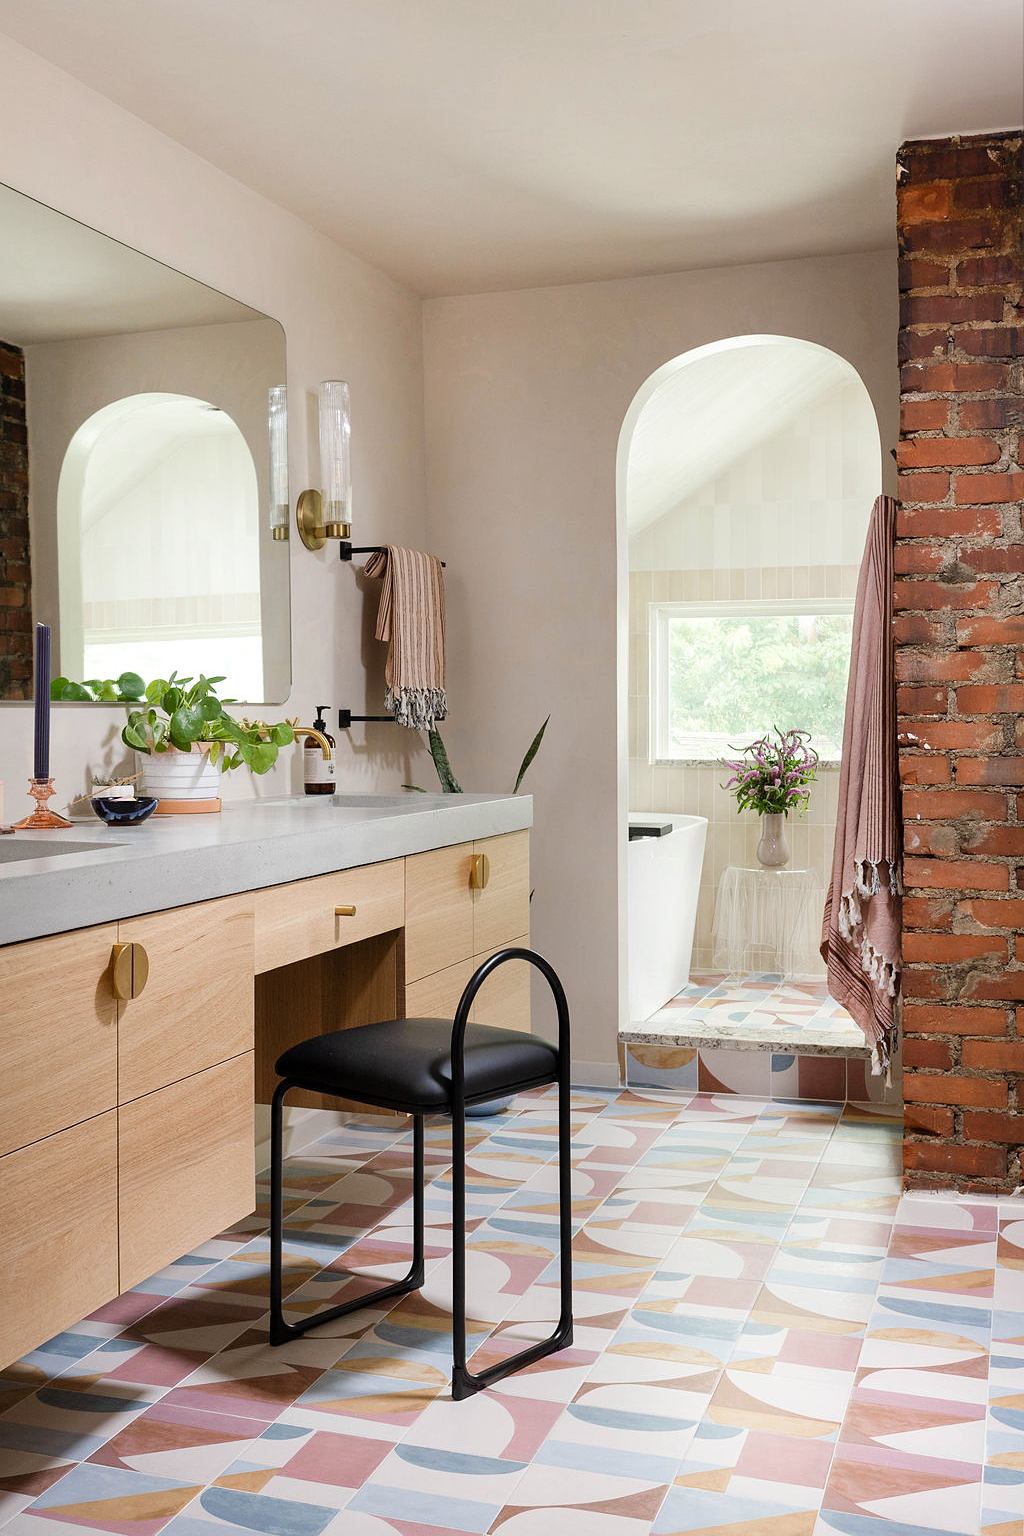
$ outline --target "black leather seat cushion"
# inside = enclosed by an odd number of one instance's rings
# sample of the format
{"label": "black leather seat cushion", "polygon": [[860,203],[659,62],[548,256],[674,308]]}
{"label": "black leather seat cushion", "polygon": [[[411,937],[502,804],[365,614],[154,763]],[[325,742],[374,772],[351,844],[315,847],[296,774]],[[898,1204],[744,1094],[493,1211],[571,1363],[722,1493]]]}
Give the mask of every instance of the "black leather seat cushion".
{"label": "black leather seat cushion", "polygon": [[[451,1107],[451,1019],[416,1018],[383,1021],[324,1034],[288,1049],[276,1063],[277,1074],[305,1088],[412,1113],[433,1112]],[[557,1048],[532,1034],[488,1026],[468,1024],[465,1036],[465,1095],[468,1102],[504,1095],[557,1078]]]}

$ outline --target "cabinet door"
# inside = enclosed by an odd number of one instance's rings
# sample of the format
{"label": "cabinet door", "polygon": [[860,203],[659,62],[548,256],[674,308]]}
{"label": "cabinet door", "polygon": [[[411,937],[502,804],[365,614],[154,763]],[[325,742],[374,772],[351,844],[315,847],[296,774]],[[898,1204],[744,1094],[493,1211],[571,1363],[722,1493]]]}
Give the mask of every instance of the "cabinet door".
{"label": "cabinet door", "polygon": [[0,1209],[3,1213],[3,1261],[4,1306],[0,1307],[0,1365],[9,1364],[113,1298],[118,1293],[116,1111],[110,1111],[0,1158]]}
{"label": "cabinet door", "polygon": [[[405,886],[404,859],[398,859],[262,889],[255,893],[256,943],[256,971],[262,973],[402,927],[405,920]],[[343,907],[355,909],[341,914],[335,909]]]}
{"label": "cabinet door", "polygon": [[0,948],[0,1078],[3,1085],[3,1113],[0,1117],[0,1155],[115,1107],[117,1069],[115,1004],[110,982],[110,959],[117,928],[112,924]]}
{"label": "cabinet door", "polygon": [[405,979],[409,984],[468,958],[474,953],[474,905],[470,877],[474,849],[472,844],[463,844],[409,856],[406,861]]}
{"label": "cabinet door", "polygon": [[128,1289],[252,1211],[255,1203],[253,1109],[253,1056],[250,1052],[122,1106],[118,1110],[118,1172],[120,1199],[120,1290]]}
{"label": "cabinet door", "polygon": [[510,944],[530,930],[529,875],[529,834],[526,830],[474,842],[474,856],[484,855],[488,861],[489,875],[486,886],[473,892],[474,933],[473,953],[479,955],[501,946]]}
{"label": "cabinet door", "polygon": [[253,1048],[253,898],[248,895],[201,903],[119,922],[118,941],[140,943],[148,954],[149,978],[139,997],[119,1002],[119,1102],[125,1103]]}
{"label": "cabinet door", "polygon": [[[530,1009],[531,966],[524,962],[510,961],[500,967],[484,981],[470,1015],[471,1022],[529,1032],[531,1026]],[[488,956],[481,954],[407,985],[405,996],[406,1017],[452,1018],[465,986],[477,968]],[[528,936],[511,941],[522,947],[528,946]]]}

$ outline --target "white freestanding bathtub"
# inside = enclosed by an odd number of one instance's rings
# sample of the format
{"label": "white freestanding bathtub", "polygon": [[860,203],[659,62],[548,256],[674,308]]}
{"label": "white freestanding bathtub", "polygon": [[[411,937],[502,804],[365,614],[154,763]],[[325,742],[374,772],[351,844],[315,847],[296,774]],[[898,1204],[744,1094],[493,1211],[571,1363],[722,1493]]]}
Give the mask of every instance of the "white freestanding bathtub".
{"label": "white freestanding bathtub", "polygon": [[628,848],[628,948],[630,1023],[645,1020],[688,985],[698,897],[708,819],[694,815],[652,812],[629,814],[630,827],[672,827],[660,836],[631,838]]}

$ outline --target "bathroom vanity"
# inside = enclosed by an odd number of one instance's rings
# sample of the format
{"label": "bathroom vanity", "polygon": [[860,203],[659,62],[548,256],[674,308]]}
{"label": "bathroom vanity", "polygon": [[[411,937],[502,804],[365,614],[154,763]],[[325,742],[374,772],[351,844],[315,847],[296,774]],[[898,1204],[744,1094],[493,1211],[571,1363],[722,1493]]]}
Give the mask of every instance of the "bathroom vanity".
{"label": "bathroom vanity", "polygon": [[[0,1316],[0,1365],[14,1360],[254,1209],[254,1105],[270,1102],[279,1052],[309,1035],[392,1016],[450,1016],[474,966],[499,947],[529,943],[529,797],[406,795],[264,801],[226,807],[220,816],[180,818],[119,832],[92,824],[49,835],[42,857],[27,857],[29,833],[0,840],[0,1194],[5,1305]],[[525,965],[501,967],[479,994],[474,1019],[529,1030],[529,971]],[[339,1102],[307,1094],[295,1103],[334,1108]]]}

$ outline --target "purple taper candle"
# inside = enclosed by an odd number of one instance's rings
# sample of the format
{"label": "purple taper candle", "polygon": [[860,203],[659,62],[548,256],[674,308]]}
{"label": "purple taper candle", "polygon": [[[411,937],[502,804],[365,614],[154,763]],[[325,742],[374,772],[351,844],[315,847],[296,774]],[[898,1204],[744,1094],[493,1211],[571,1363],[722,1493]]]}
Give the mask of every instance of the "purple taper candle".
{"label": "purple taper candle", "polygon": [[35,708],[34,733],[34,780],[49,779],[50,694],[50,627],[38,622],[35,632],[34,704]]}

